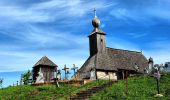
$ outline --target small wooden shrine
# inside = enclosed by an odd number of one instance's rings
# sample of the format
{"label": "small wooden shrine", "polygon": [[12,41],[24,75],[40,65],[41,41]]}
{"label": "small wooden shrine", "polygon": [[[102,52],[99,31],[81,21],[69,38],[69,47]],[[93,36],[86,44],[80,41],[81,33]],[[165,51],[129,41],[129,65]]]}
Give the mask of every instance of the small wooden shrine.
{"label": "small wooden shrine", "polygon": [[58,66],[47,57],[46,56],[42,57],[33,67],[33,71],[32,69],[33,74],[32,78],[33,76],[33,82],[38,83],[46,83],[53,82],[54,77],[55,79],[54,75],[57,70],[57,68]]}

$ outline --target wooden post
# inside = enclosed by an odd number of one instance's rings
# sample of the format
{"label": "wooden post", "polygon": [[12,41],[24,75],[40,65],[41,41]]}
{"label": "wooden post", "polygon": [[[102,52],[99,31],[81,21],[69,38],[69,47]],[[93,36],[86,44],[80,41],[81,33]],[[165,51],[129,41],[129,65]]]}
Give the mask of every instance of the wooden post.
{"label": "wooden post", "polygon": [[48,71],[49,69],[49,77],[48,78],[50,84],[51,79],[50,81],[51,77],[51,71],[49,67]]}
{"label": "wooden post", "polygon": [[128,93],[128,71],[125,71],[125,80],[126,80],[125,84],[126,88],[125,93],[127,97]]}
{"label": "wooden post", "polygon": [[17,87],[18,85],[18,80],[17,82]]}
{"label": "wooden post", "polygon": [[124,72],[126,71],[122,70],[123,81],[125,78]]}
{"label": "wooden post", "polygon": [[157,70],[156,77],[157,84],[157,88],[158,94],[160,93],[159,88],[159,83],[160,75],[159,70]]}
{"label": "wooden post", "polygon": [[108,71],[109,79],[109,86],[111,86],[110,79],[110,75]]}
{"label": "wooden post", "polygon": [[159,72],[159,70],[158,68],[156,74],[155,72],[155,76],[157,83],[157,95],[156,93],[155,97],[162,97],[164,95],[160,94],[159,84],[159,80],[161,76]]}
{"label": "wooden post", "polygon": [[159,89],[159,80],[157,79],[156,78],[157,82],[157,88],[158,94],[160,94]]}
{"label": "wooden post", "polygon": [[46,78],[44,82],[45,84],[47,80],[47,68],[45,72],[46,74]]}

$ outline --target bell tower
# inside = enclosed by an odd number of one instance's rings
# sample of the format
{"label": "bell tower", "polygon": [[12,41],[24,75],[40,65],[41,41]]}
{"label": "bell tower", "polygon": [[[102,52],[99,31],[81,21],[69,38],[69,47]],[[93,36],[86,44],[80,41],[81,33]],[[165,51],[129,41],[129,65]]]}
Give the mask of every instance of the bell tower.
{"label": "bell tower", "polygon": [[106,43],[105,36],[106,34],[101,30],[100,29],[100,21],[96,15],[96,11],[94,8],[94,17],[92,21],[92,24],[94,28],[90,35],[89,36],[89,44],[90,48],[89,46],[90,50],[90,56],[92,56],[97,53],[101,53],[106,51]]}

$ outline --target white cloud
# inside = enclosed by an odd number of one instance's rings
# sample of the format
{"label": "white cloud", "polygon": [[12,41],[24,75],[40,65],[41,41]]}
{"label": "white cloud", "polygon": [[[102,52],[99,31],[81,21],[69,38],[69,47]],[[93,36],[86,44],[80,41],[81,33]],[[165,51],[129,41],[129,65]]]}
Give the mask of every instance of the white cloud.
{"label": "white cloud", "polygon": [[142,33],[136,32],[138,33],[128,33],[128,35],[134,38],[140,38],[144,37],[148,35],[147,33]]}
{"label": "white cloud", "polygon": [[[18,39],[24,43],[24,45],[15,44],[11,45],[12,44],[5,44],[7,45],[1,44],[0,47],[2,48],[0,51],[0,60],[3,62],[0,62],[1,66],[0,67],[0,71],[8,71],[10,68],[10,71],[21,71],[29,69],[32,69],[32,67],[35,63],[37,61],[43,56],[46,55],[54,59],[54,62],[60,66],[63,66],[63,64],[68,64],[69,66],[74,63],[80,67],[88,56],[88,38],[85,36],[81,36],[74,34],[73,34],[66,32],[56,31],[58,30],[52,31],[40,28],[34,26],[30,26],[28,29],[29,31],[26,30],[21,36],[17,36],[17,40]],[[50,48],[55,48],[51,50]],[[36,50],[31,50],[31,49],[35,49]],[[43,49],[38,49],[41,48]]]}
{"label": "white cloud", "polygon": [[170,13],[169,15],[170,5],[169,7],[170,3],[169,0],[159,0],[155,1],[151,0],[147,2],[149,3],[144,3],[147,1],[140,1],[136,2],[136,0],[128,1],[130,2],[126,2],[119,0],[121,1],[117,1],[116,5],[112,9],[110,12],[111,15],[120,20],[123,20],[130,24],[135,21],[136,22],[142,24],[146,26],[147,25],[153,25],[159,23],[154,19],[159,19],[163,20],[170,21]]}
{"label": "white cloud", "polygon": [[81,17],[88,14],[86,13],[89,13],[93,11],[91,10],[95,7],[97,9],[101,9],[109,7],[111,4],[106,3],[103,1],[95,1],[87,2],[79,0],[73,0],[75,1],[69,0],[63,1],[49,0],[51,1],[46,1],[38,3],[33,4],[27,7],[25,7],[18,5],[9,5],[11,6],[5,5],[0,5],[0,18],[7,18],[14,21],[34,23],[39,22],[52,22],[56,20],[67,19],[69,19],[73,17]]}
{"label": "white cloud", "polygon": [[[19,70],[26,70],[32,67],[35,62],[39,60],[42,56],[46,55],[50,57],[57,64],[60,66],[66,64],[70,67],[74,63],[81,66],[87,58],[89,54],[88,49],[88,37],[68,32],[72,29],[65,28],[61,31],[58,27],[54,27],[50,29],[41,27],[37,27],[39,26],[34,24],[38,22],[42,22],[47,25],[51,23],[59,24],[59,26],[65,27],[69,24],[73,24],[69,22],[71,21],[75,22],[75,19],[86,17],[90,14],[92,15],[92,11],[94,7],[98,10],[104,10],[112,6],[111,15],[118,19],[121,19],[130,23],[132,20],[137,22],[141,22],[146,24],[150,24],[154,23],[151,18],[154,17],[162,18],[167,20],[170,18],[167,12],[169,8],[165,9],[161,4],[157,9],[153,9],[159,5],[148,7],[144,7],[139,10],[134,9],[130,9],[127,7],[121,6],[117,6],[120,4],[116,2],[109,3],[104,1],[92,1],[88,2],[79,0],[74,0],[74,2],[71,0],[66,1],[52,0],[44,1],[40,3],[35,3],[30,5],[26,7],[19,5],[1,5],[0,10],[0,22],[1,20],[0,28],[5,30],[3,34],[10,36],[18,40],[20,44],[1,44],[0,57],[0,65],[4,65],[6,67],[0,66],[0,71],[7,71],[10,69],[14,71]],[[164,52],[164,45],[168,45],[166,40],[165,42],[161,42],[152,44],[152,42],[150,46],[155,48],[159,50],[143,49],[147,57],[152,56],[156,62],[161,62],[165,61],[170,60],[168,56],[168,50]],[[142,49],[138,44],[134,43],[129,40],[124,40],[119,38],[113,37],[107,37],[107,46],[120,49],[125,49],[139,51]],[[144,33],[139,34],[137,33],[130,33],[128,34],[134,38],[139,38],[144,37],[148,34]],[[73,27],[79,27],[79,24],[72,26]],[[102,24],[101,27],[105,27],[105,24]],[[68,49],[65,47],[74,47]],[[40,48],[47,48],[45,50]],[[55,48],[52,50],[48,48]],[[146,10],[148,12],[142,12]],[[30,50],[32,49],[38,49],[36,50]],[[78,19],[78,23],[80,23]],[[162,48],[161,50],[158,48]]]}
{"label": "white cloud", "polygon": [[5,72],[10,70],[11,71],[22,71],[30,69],[31,70],[33,65],[38,61],[41,57],[46,55],[47,56],[58,65],[60,69],[65,65],[63,64],[67,64],[69,68],[72,67],[72,64],[75,64],[80,67],[84,63],[88,56],[88,51],[87,49],[83,50],[78,49],[72,50],[60,51],[56,49],[56,51],[48,51],[50,50],[44,51],[21,51],[23,52],[15,51],[0,51],[0,60],[1,60],[0,64],[1,64],[0,68],[0,72],[6,71]]}
{"label": "white cloud", "polygon": [[20,7],[16,6],[1,6],[0,9],[0,17],[2,18],[4,18],[2,17],[7,18],[14,21],[25,22],[31,22],[29,21],[34,22],[45,22],[50,20],[50,18],[48,14],[44,12],[40,11],[35,11]]}

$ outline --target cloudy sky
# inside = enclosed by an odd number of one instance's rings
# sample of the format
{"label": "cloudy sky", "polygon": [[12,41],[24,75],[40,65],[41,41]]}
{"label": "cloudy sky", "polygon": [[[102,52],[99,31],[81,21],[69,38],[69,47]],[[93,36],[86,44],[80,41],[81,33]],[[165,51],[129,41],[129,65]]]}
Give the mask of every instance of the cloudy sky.
{"label": "cloudy sky", "polygon": [[101,21],[101,28],[107,35],[107,46],[109,47],[123,49],[142,51],[147,58],[152,57],[156,63],[163,63],[170,60],[170,39],[170,1],[168,0],[100,0],[0,0],[0,72],[19,71],[24,71],[32,68],[32,67],[41,57],[46,55],[52,60],[61,68],[65,65],[66,63],[68,67],[72,67],[72,64],[76,64],[79,68],[83,64],[89,55],[88,36],[93,29],[91,22],[92,18],[94,17],[93,12],[93,8],[96,8],[98,17]]}

